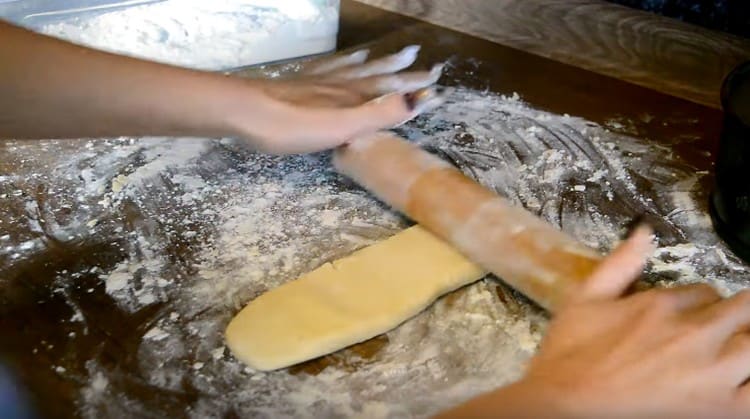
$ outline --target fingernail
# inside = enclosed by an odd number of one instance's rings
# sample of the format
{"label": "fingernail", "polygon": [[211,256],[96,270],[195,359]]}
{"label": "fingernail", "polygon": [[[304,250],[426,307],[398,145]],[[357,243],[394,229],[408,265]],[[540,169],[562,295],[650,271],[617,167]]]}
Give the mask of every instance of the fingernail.
{"label": "fingernail", "polygon": [[623,240],[630,240],[637,236],[642,236],[644,256],[649,257],[654,251],[657,245],[657,239],[654,233],[654,231],[647,219],[647,215],[641,214],[630,221],[626,226],[626,233],[624,236]]}
{"label": "fingernail", "polygon": [[402,52],[407,53],[413,53],[415,54],[419,52],[422,46],[414,44],[416,45],[410,45],[404,48],[403,48]]}
{"label": "fingernail", "polygon": [[417,99],[415,93],[411,92],[409,92],[403,95],[406,106],[409,111],[412,112],[416,109],[416,105]]}
{"label": "fingernail", "polygon": [[644,225],[649,226],[646,222],[646,218],[645,214],[639,214],[631,220],[625,225],[625,230],[624,238],[630,238],[640,226]]}
{"label": "fingernail", "polygon": [[431,67],[430,73],[434,75],[441,75],[444,69],[445,65],[444,63],[440,63],[433,65],[432,69]]}
{"label": "fingernail", "polygon": [[428,100],[434,96],[434,90],[431,88],[422,88],[415,91],[404,94],[404,98],[407,108],[411,111],[416,110],[420,104]]}
{"label": "fingernail", "polygon": [[354,52],[349,56],[355,59],[366,59],[369,55],[371,50],[367,49],[362,49]]}

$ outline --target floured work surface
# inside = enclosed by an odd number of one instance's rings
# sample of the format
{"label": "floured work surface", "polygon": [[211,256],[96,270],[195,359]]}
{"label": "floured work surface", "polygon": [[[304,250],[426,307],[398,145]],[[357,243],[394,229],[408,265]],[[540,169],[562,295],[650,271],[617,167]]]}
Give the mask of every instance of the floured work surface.
{"label": "floured work surface", "polygon": [[[256,155],[229,140],[114,139],[97,141],[0,143],[0,232],[0,327],[3,357],[12,361],[51,412],[89,417],[423,417],[516,378],[538,343],[547,321],[542,313],[491,278],[458,290],[388,334],[330,356],[294,368],[258,374],[230,356],[222,341],[224,326],[245,303],[269,289],[406,227],[406,221],[331,170],[327,154],[281,158]],[[671,283],[709,280],[728,292],[744,287],[750,274],[715,240],[704,206],[710,158],[696,145],[703,108],[672,106],[663,114],[639,111],[603,119],[604,127],[582,119],[538,111],[517,99],[462,87],[436,114],[426,115],[399,130],[401,134],[442,154],[471,176],[593,246],[604,250],[633,216],[646,212],[660,234],[661,246],[651,266],[650,280]],[[482,84],[473,77],[495,69],[487,63],[455,58],[445,82],[452,84]],[[536,100],[537,86],[521,86],[522,99]],[[643,138],[658,134],[659,143],[610,132],[609,128]],[[548,92],[560,92],[571,87],[547,85]]]}
{"label": "floured work surface", "polygon": [[[5,270],[19,273],[28,259],[73,250],[83,259],[66,261],[43,274],[55,276],[50,285],[43,276],[4,279],[2,287],[13,287],[9,281],[25,281],[26,293],[50,292],[12,315],[26,315],[22,310],[40,310],[29,327],[35,327],[39,316],[59,317],[58,330],[32,339],[26,351],[59,380],[81,380],[77,399],[84,417],[179,410],[189,403],[191,417],[220,416],[234,410],[240,415],[349,416],[355,412],[374,417],[405,414],[420,417],[515,378],[539,341],[546,320],[538,311],[491,279],[458,291],[379,340],[290,370],[257,374],[230,356],[221,339],[229,318],[250,299],[321,264],[390,235],[405,226],[404,220],[331,171],[326,155],[280,158],[254,155],[227,141],[183,139],[177,148],[171,140],[81,142],[90,152],[74,154],[71,143],[4,144],[4,153],[20,161],[37,146],[48,151],[47,175],[37,177],[3,176],[3,193],[19,212],[3,218],[5,223],[25,224],[26,237],[4,237],[3,262]],[[747,271],[716,244],[706,216],[694,201],[702,174],[662,148],[611,133],[584,120],[534,111],[518,100],[460,89],[438,113],[424,117],[400,131],[406,136],[441,151],[471,175],[595,247],[604,249],[636,213],[652,213],[663,245],[654,261],[652,279],[668,281],[718,280],[730,275],[735,281],[718,281],[722,287],[736,289],[747,279]],[[53,313],[44,311],[62,301],[68,307]]]}

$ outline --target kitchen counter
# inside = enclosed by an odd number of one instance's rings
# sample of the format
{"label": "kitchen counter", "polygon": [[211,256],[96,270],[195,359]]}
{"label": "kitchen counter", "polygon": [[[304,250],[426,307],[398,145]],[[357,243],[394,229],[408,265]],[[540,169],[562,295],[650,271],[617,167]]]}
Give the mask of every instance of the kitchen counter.
{"label": "kitchen counter", "polygon": [[[97,141],[83,140],[34,142],[13,141],[0,144],[0,329],[0,357],[29,389],[32,402],[44,417],[267,417],[316,415],[331,417],[423,416],[477,393],[513,380],[535,348],[546,323],[545,314],[492,277],[451,294],[395,331],[327,357],[286,370],[264,374],[247,369],[232,358],[221,342],[224,325],[251,298],[316,266],[394,233],[409,223],[355,186],[333,174],[325,155],[281,158],[257,155],[226,139],[112,139]],[[424,47],[417,68],[444,60],[450,64],[442,83],[458,88],[444,109],[399,129],[400,133],[448,157],[468,174],[596,247],[606,251],[632,217],[644,212],[656,226],[662,241],[648,278],[654,282],[710,280],[730,291],[745,287],[750,274],[716,239],[706,221],[706,198],[712,182],[712,159],[722,119],[708,92],[686,99],[648,88],[660,84],[658,71],[633,83],[562,62],[351,1],[344,0],[339,41],[340,49],[370,48],[376,56],[413,43]],[[246,76],[294,74],[303,64],[290,63],[241,72]],[[461,10],[482,15],[482,2],[472,2]],[[734,39],[727,46],[738,55]]]}
{"label": "kitchen counter", "polygon": [[750,57],[750,40],[685,23],[677,20],[597,0],[558,1],[554,0],[439,0],[402,2],[395,0],[358,0],[361,2],[413,17],[501,44],[693,101],[713,107],[720,107],[718,91],[724,78],[732,68]]}

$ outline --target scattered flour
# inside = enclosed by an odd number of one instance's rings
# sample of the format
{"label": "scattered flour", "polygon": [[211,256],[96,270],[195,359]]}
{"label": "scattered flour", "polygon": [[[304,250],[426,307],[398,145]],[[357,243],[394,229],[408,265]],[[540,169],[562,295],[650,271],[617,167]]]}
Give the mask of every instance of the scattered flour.
{"label": "scattered flour", "polygon": [[[537,347],[546,325],[545,315],[491,277],[452,294],[381,338],[381,347],[367,354],[350,349],[296,371],[256,372],[235,360],[224,347],[223,330],[230,318],[252,298],[326,262],[391,235],[409,222],[330,169],[328,153],[306,156],[276,157],[255,154],[229,140],[123,138],[83,142],[86,153],[63,142],[42,142],[49,150],[39,172],[18,170],[19,179],[0,183],[0,193],[22,192],[13,201],[22,211],[6,220],[21,226],[0,238],[1,245],[22,256],[5,264],[10,267],[45,250],[44,236],[57,237],[63,243],[106,238],[100,263],[61,276],[55,281],[76,281],[83,274],[93,275],[100,284],[97,292],[113,301],[119,314],[142,321],[125,339],[134,352],[112,360],[93,350],[83,366],[65,366],[65,374],[84,382],[79,398],[80,414],[85,417],[141,415],[204,417],[427,417],[438,410],[517,379]],[[647,213],[659,234],[660,248],[651,261],[649,280],[667,285],[699,281],[712,282],[729,294],[747,285],[748,270],[716,239],[706,218],[698,183],[702,175],[659,147],[616,134],[580,118],[544,113],[526,106],[517,95],[505,97],[459,88],[442,108],[400,128],[399,133],[445,157],[475,179],[602,251],[610,249],[633,217]],[[4,144],[5,152],[20,161],[40,153],[23,142]],[[32,199],[29,192],[46,182],[51,184],[47,204]],[[81,323],[102,313],[82,308],[74,316]],[[120,324],[101,324],[111,335],[121,336]],[[133,380],[155,397],[144,397],[132,389]],[[69,207],[64,217],[51,208]]]}
{"label": "scattered flour", "polygon": [[169,335],[169,334],[163,330],[157,327],[154,327],[147,332],[143,335],[143,339],[149,339],[153,340],[158,341],[165,339],[170,336]]}

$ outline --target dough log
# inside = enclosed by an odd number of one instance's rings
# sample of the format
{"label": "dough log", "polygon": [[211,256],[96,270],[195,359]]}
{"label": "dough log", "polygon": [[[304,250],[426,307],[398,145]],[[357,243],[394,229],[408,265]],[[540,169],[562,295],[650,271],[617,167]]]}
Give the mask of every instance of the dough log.
{"label": "dough log", "polygon": [[359,140],[337,150],[334,155],[334,165],[339,172],[351,178],[387,203],[408,216],[439,237],[452,244],[468,258],[489,271],[548,310],[554,311],[596,268],[603,256],[523,209],[516,206],[470,179],[447,162],[390,133],[381,133]]}
{"label": "dough log", "polygon": [[313,271],[268,292],[251,301],[230,323],[226,331],[226,343],[235,356],[255,369],[270,370],[281,368],[322,356],[389,331],[426,308],[441,295],[482,278],[486,272],[442,240],[418,226],[413,226],[385,240],[362,249],[344,258],[325,264]]}

